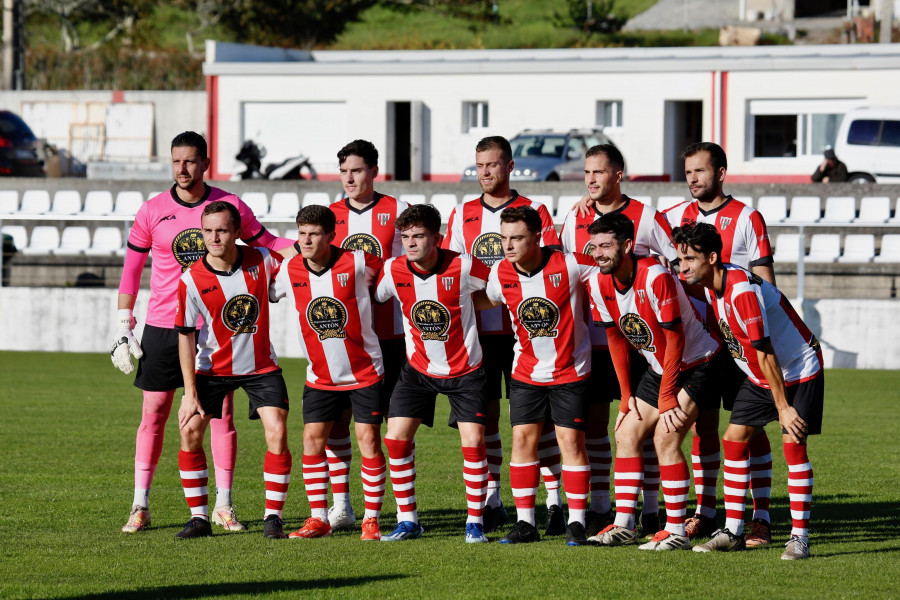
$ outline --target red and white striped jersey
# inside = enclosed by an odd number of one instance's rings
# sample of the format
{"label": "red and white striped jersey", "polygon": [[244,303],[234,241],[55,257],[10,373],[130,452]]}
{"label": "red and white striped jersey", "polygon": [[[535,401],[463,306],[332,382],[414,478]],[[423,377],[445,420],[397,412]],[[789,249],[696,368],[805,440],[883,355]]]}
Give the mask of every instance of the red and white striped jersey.
{"label": "red and white striped jersey", "polygon": [[781,366],[786,385],[792,385],[815,377],[823,368],[819,342],[800,318],[789,302],[777,288],[758,276],[732,264],[726,264],[722,294],[705,288],[706,299],[712,305],[726,346],[737,364],[748,376],[753,383],[765,388],[770,387],[763,374],[758,362],[756,348],[770,339],[772,346]]}
{"label": "red and white striped jersey", "polygon": [[383,378],[383,363],[378,338],[372,327],[371,288],[383,262],[374,255],[358,250],[345,250],[332,245],[332,256],[329,266],[321,272],[311,270],[306,260],[299,254],[284,262],[275,280],[272,299],[276,301],[289,295],[293,298],[301,345],[308,360],[305,383],[313,388],[333,390],[348,390],[373,385]]}
{"label": "red and white striped jersey", "polygon": [[196,367],[198,373],[219,376],[234,376],[266,373],[278,369],[277,358],[269,337],[269,288],[281,264],[281,257],[262,248],[240,247],[238,266],[231,272],[216,271],[210,266],[205,256],[188,267],[178,283],[175,328],[184,333],[195,331],[200,316],[204,322],[198,333]]}
{"label": "red and white striped jersey", "polygon": [[606,326],[616,326],[636,349],[644,356],[655,373],[663,376],[666,347],[666,338],[663,329],[670,329],[679,322],[684,326],[685,343],[681,365],[683,370],[708,361],[719,351],[720,345],[707,331],[680,283],[654,258],[636,258],[632,282],[622,290],[612,275],[592,275],[588,283],[589,289],[596,312],[595,318]]}
{"label": "red and white striped jersey", "polygon": [[[408,207],[408,203],[400,201],[391,196],[375,193],[375,201],[363,209],[355,209],[347,198],[329,205],[336,218],[336,234],[334,243],[343,248],[352,250],[359,249],[374,255],[383,261],[403,254],[400,233],[395,226],[396,218]],[[380,339],[396,339],[403,335],[402,317],[397,303],[393,301],[380,305],[374,305],[375,331]]]}
{"label": "red and white striped jersey", "polygon": [[[484,203],[483,196],[456,206],[451,213],[446,235],[442,243],[442,247],[460,253],[470,253],[490,268],[497,262],[506,258],[500,239],[500,214],[507,207],[530,206],[539,212],[542,224],[541,246],[559,246],[560,242],[551,216],[545,205],[521,196],[513,189],[511,199],[500,207],[494,208]],[[478,332],[484,334],[513,334],[512,328],[505,310],[501,307],[477,312]]]}
{"label": "red and white striped jersey", "polygon": [[[671,261],[677,259],[677,252],[671,241],[672,232],[668,222],[663,215],[651,207],[623,195],[624,205],[611,213],[621,213],[631,220],[635,228],[634,253],[640,256],[647,256],[653,253],[664,256]],[[575,208],[566,215],[561,234],[562,249],[567,252],[582,252],[590,256],[593,250],[588,231],[589,226],[604,213],[598,211],[595,205],[592,211],[586,215],[580,216]],[[589,326],[592,347],[597,348],[607,348],[608,344],[604,326]]]}
{"label": "red and white striped jersey", "polygon": [[522,382],[537,385],[556,385],[582,380],[591,374],[591,348],[585,316],[585,285],[590,275],[600,272],[592,258],[579,254],[565,253],[544,248],[542,266],[529,276],[521,272],[507,260],[498,261],[491,270],[486,293],[492,300],[505,304],[509,312],[517,338],[512,377]]}
{"label": "red and white striped jersey", "polygon": [[724,204],[708,212],[701,210],[697,200],[682,203],[664,212],[672,228],[696,222],[712,224],[722,237],[723,246],[721,259],[723,263],[731,263],[746,269],[761,265],[773,263],[773,254],[765,222],[761,213],[728,195]]}
{"label": "red and white striped jersey", "polygon": [[482,361],[482,351],[478,340],[471,294],[485,288],[489,273],[488,267],[468,254],[462,254],[440,249],[436,266],[427,273],[419,271],[405,257],[396,257],[388,260],[379,276],[375,294],[376,301],[381,302],[391,298],[398,299],[403,313],[407,355],[410,365],[422,373],[433,377],[444,378],[460,377],[478,368]]}

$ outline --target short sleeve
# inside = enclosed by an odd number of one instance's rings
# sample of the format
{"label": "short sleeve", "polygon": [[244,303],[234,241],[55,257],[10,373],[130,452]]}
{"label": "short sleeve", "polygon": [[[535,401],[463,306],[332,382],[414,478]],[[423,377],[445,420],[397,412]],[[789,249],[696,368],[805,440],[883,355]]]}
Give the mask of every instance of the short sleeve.
{"label": "short sleeve", "polygon": [[374,295],[375,300],[380,303],[386,302],[393,297],[397,297],[396,291],[391,270],[395,259],[389,259],[380,270],[376,279],[376,283]]}
{"label": "short sleeve", "polygon": [[499,269],[503,262],[504,261],[499,261],[491,268],[485,289],[486,294],[491,301],[495,302],[504,302],[499,276]]}
{"label": "short sleeve", "polygon": [[470,291],[477,291],[485,289],[490,276],[491,270],[480,260],[468,254],[471,266],[467,284]]}
{"label": "short sleeve", "polygon": [[542,245],[546,247],[551,246],[561,247],[560,239],[557,234],[551,215],[545,205],[539,203],[538,208],[538,212],[541,218],[542,226],[542,235],[541,239]]}

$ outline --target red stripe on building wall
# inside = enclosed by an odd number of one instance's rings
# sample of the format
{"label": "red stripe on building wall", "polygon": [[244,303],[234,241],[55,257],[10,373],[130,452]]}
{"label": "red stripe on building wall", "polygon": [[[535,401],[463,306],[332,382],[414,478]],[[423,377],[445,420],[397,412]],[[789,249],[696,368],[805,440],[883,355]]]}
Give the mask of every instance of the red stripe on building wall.
{"label": "red stripe on building wall", "polygon": [[206,76],[207,100],[207,129],[206,136],[210,159],[210,168],[207,174],[207,178],[218,180],[225,179],[225,176],[218,172],[219,162],[217,158],[218,150],[217,146],[218,136],[218,80],[217,76]]}
{"label": "red stripe on building wall", "polygon": [[112,93],[112,103],[124,103],[124,91],[120,90],[113,90]]}
{"label": "red stripe on building wall", "polygon": [[723,71],[721,77],[721,147],[727,152],[727,129],[728,86],[728,72]]}

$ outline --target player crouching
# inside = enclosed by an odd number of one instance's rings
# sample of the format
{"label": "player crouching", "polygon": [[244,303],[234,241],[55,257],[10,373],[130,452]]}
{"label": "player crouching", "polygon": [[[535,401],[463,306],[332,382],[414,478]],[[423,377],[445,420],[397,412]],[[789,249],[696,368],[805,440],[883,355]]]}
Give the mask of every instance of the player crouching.
{"label": "player crouching", "polygon": [[[220,418],[224,395],[241,387],[250,398],[250,418],[262,420],[268,449],[263,463],[266,497],[263,531],[266,538],[285,538],[281,516],[290,478],[291,460],[287,439],[288,394],[269,336],[269,287],[279,267],[280,259],[267,250],[235,246],[241,231],[240,213],[232,204],[214,200],[202,212],[201,229],[208,254],[187,269],[179,282],[177,297],[176,328],[179,333],[179,355],[184,381],[184,394],[178,414],[181,437],[179,468],[186,498],[192,517],[176,539],[212,536],[208,513],[207,462],[203,447],[203,438],[211,418]],[[195,325],[201,315],[204,323],[196,333]]]}
{"label": "player crouching", "polygon": [[[644,475],[643,448],[645,440],[652,436],[657,454],[666,509],[666,526],[639,549],[660,551],[692,548],[685,534],[686,507],[690,481],[688,466],[681,448],[682,441],[703,409],[718,410],[719,387],[716,375],[720,345],[705,329],[680,283],[655,258],[634,256],[634,224],[623,214],[609,213],[590,224],[592,254],[602,273],[592,275],[588,281],[596,319],[606,327],[611,355],[621,390],[620,410],[616,422],[615,484],[616,520],[588,541],[598,546],[618,546],[638,543],[635,528],[635,506]],[[635,390],[631,388],[629,342],[650,364]]]}

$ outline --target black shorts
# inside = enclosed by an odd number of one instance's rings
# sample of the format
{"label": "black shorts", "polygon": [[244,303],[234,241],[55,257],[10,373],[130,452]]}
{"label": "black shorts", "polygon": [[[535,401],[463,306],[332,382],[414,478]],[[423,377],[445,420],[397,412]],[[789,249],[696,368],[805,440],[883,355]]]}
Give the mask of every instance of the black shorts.
{"label": "black shorts", "polygon": [[382,356],[384,368],[384,377],[380,387],[381,399],[380,409],[383,416],[387,414],[391,397],[402,367],[407,361],[405,339],[401,337],[395,339],[379,340]]}
{"label": "black shorts", "polygon": [[[762,427],[771,422],[779,420],[771,390],[754,385],[748,378],[743,384],[736,397],[730,420],[731,424],[755,427]],[[799,415],[807,424],[807,435],[821,434],[824,400],[824,371],[821,371],[817,376],[810,380],[786,387],[787,403],[796,409]],[[782,427],[782,433],[788,433]]]}
{"label": "black shorts", "polygon": [[720,373],[719,377],[720,383],[722,402],[722,407],[728,411],[732,410],[739,391],[747,379],[747,375],[736,363],[724,347],[719,353],[720,363]]}
{"label": "black shorts", "polygon": [[471,422],[483,425],[486,423],[486,405],[484,393],[484,372],[481,367],[463,376],[452,378],[437,378],[420,373],[407,362],[402,369],[391,400],[388,418],[401,417],[422,419],[422,423],[429,427],[433,426],[436,399],[438,394],[447,395],[451,408],[448,425],[455,428],[458,422]]}
{"label": "black shorts", "polygon": [[287,387],[283,378],[281,369],[263,374],[238,376],[213,376],[197,374],[196,379],[198,398],[205,413],[215,418],[221,418],[223,401],[226,394],[240,388],[244,389],[249,398],[249,416],[251,420],[259,419],[257,408],[270,406],[289,410]]}
{"label": "black shorts", "polygon": [[[619,399],[621,392],[611,355],[608,349],[594,348],[592,352],[592,367],[591,374],[588,380],[587,397],[588,406],[604,403],[610,403],[614,400]],[[648,367],[646,360],[637,350],[631,349],[630,353],[630,379],[632,388],[635,388]]]}
{"label": "black shorts", "polygon": [[549,410],[549,415],[555,425],[581,431],[585,430],[587,409],[586,393],[588,385],[587,379],[575,382],[555,385],[537,385],[526,383],[513,379],[510,388],[510,419],[512,426],[545,422]]}
{"label": "black shorts", "polygon": [[346,408],[352,408],[354,419],[357,423],[373,424],[380,425],[384,418],[384,413],[381,408],[381,392],[382,384],[379,382],[373,385],[349,390],[325,390],[304,385],[302,401],[302,411],[304,423],[316,423],[340,421],[340,415]]}
{"label": "black shorts", "polygon": [[510,387],[512,367],[514,356],[515,336],[511,334],[487,334],[478,336],[483,352],[483,361],[482,366],[484,370],[486,380],[485,395],[488,402],[498,401],[504,397],[502,383],[505,382],[505,389],[508,397]]}
{"label": "black shorts", "polygon": [[179,333],[173,328],[162,328],[149,325],[145,325],[140,343],[144,354],[139,360],[134,385],[142,390],[156,392],[170,391],[183,387],[183,377],[179,360],[178,339]]}
{"label": "black shorts", "polygon": [[[694,403],[698,405],[700,411],[709,410],[718,410],[721,393],[718,381],[719,376],[715,359],[697,365],[681,372],[677,378],[677,387],[685,390]],[[635,391],[635,396],[657,409],[662,377],[648,367]]]}

